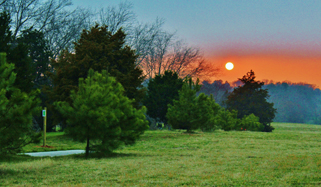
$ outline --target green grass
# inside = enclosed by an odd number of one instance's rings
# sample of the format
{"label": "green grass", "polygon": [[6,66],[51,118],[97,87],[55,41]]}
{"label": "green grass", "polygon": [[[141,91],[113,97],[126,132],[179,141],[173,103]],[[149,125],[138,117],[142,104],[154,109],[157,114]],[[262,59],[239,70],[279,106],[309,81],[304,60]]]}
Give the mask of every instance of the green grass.
{"label": "green grass", "polygon": [[[278,123],[274,123],[275,130],[271,133],[240,131],[225,132],[220,130],[212,133],[206,133],[198,132],[194,134],[188,134],[177,131],[147,131],[135,146],[127,147],[106,158],[93,158],[85,159],[83,155],[79,155],[49,158],[34,158],[27,156],[16,156],[2,159],[0,163],[0,185],[7,186],[321,186],[321,126],[313,125]],[[61,148],[74,148],[79,149],[84,148],[84,144],[76,144],[62,134],[50,134],[47,141],[49,145]],[[32,145],[25,150],[33,150]]]}
{"label": "green grass", "polygon": [[85,149],[86,144],[84,143],[75,142],[70,138],[66,136],[65,136],[63,132],[53,132],[49,133],[46,133],[46,145],[50,147],[42,147],[43,145],[43,143],[42,139],[41,142],[37,144],[30,144],[23,148],[23,152],[38,152],[47,151],[66,150]]}

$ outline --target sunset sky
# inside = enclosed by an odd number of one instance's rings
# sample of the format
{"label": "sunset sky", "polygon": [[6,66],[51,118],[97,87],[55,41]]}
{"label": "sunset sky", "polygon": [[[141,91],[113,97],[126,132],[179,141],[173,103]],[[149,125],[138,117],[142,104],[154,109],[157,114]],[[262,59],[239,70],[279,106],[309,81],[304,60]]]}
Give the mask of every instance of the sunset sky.
{"label": "sunset sky", "polygon": [[[142,22],[153,22],[157,17],[165,19],[165,23],[164,28],[169,31],[176,31],[178,36],[188,44],[199,47],[203,51],[205,56],[209,63],[222,68],[220,74],[212,80],[220,79],[232,82],[240,78],[245,74],[252,69],[255,73],[258,80],[266,79],[276,81],[280,81],[303,82],[316,85],[321,89],[321,0],[201,0],[161,0],[157,1],[145,0],[127,0],[133,4],[133,10],[137,15],[137,19]],[[82,6],[96,8],[98,9],[103,6],[113,6],[119,4],[120,0],[73,0],[74,6]],[[224,68],[225,63],[231,61],[235,66],[234,70],[229,71]]]}

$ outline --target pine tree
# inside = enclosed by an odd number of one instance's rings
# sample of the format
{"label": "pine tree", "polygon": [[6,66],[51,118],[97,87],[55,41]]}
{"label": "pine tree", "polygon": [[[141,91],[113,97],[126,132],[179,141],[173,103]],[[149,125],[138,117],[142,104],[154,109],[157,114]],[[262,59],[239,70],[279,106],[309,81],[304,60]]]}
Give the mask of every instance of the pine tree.
{"label": "pine tree", "polygon": [[217,124],[215,122],[215,118],[218,114],[221,107],[220,107],[218,103],[216,103],[211,93],[210,96],[208,96],[203,93],[202,93],[197,97],[196,102],[196,106],[198,107],[194,110],[198,111],[196,113],[196,118],[199,119],[200,130],[205,131],[210,132],[208,131],[213,131],[218,128]]}
{"label": "pine tree", "polygon": [[[40,101],[36,97],[37,94],[36,91],[29,94],[22,92],[18,89],[13,86],[17,75],[13,72],[14,68],[14,64],[8,64],[6,61],[6,53],[0,53],[0,74],[1,78],[0,83],[0,154],[13,153],[20,151],[22,147],[30,143],[34,142],[39,141],[40,134],[36,134],[32,129],[32,116],[37,113],[40,113],[40,109],[38,106]],[[9,92],[11,92],[10,96],[8,99],[7,94]]]}
{"label": "pine tree", "polygon": [[178,91],[182,88],[183,84],[183,79],[179,78],[177,73],[170,71],[165,71],[164,75],[156,75],[155,78],[151,79],[148,84],[148,91],[143,103],[147,108],[147,115],[160,121],[166,124],[167,124],[167,120],[166,115],[168,107],[168,104],[173,104],[173,99],[177,100],[178,98]]}
{"label": "pine tree", "polygon": [[173,101],[173,105],[169,104],[168,107],[168,111],[166,115],[169,124],[175,129],[185,129],[190,132],[199,128],[205,131],[210,131],[215,130],[216,126],[215,125],[215,117],[220,107],[214,100],[212,96],[209,97],[202,93],[197,98],[196,94],[200,89],[199,80],[197,80],[195,84],[190,77],[184,80],[184,84],[182,88],[179,92],[179,99]]}
{"label": "pine tree", "polygon": [[133,101],[124,95],[124,89],[121,84],[116,81],[115,78],[109,75],[106,70],[102,70],[101,74],[90,69],[88,73],[88,77],[84,80],[83,78],[79,78],[79,87],[78,92],[71,91],[71,104],[65,101],[56,103],[57,108],[67,120],[68,125],[65,132],[74,139],[87,142],[86,151],[86,157],[92,151],[103,153],[110,153],[121,145],[132,145],[148,127],[144,113],[146,108],[136,109],[131,105]]}
{"label": "pine tree", "polygon": [[275,116],[276,110],[273,103],[266,102],[269,97],[267,89],[261,89],[264,83],[259,81],[255,81],[255,75],[252,70],[245,75],[244,75],[242,79],[238,79],[245,85],[235,88],[233,92],[228,96],[228,100],[226,102],[228,110],[237,110],[238,112],[237,117],[240,119],[248,115],[253,114],[259,118],[259,122],[265,126],[262,131],[266,132],[270,132],[275,128],[270,125]]}

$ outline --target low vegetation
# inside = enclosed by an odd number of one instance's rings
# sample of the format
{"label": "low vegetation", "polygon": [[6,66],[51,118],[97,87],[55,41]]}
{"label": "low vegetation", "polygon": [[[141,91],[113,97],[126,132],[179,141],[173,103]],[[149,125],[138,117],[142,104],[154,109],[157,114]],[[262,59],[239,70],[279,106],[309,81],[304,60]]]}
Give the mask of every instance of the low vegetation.
{"label": "low vegetation", "polygon": [[[121,149],[106,157],[98,157],[93,155],[87,160],[84,155],[74,155],[50,158],[50,157],[39,158],[26,156],[13,156],[0,159],[0,185],[7,186],[120,186],[316,186],[321,185],[321,151],[320,147],[321,141],[321,126],[316,125],[273,123],[275,130],[271,133],[244,131],[225,131],[219,130],[207,133],[197,131],[191,134],[179,130],[171,131],[163,130],[147,131],[135,145]],[[49,133],[47,143],[51,146],[66,149],[84,149],[86,144],[76,144],[61,133]],[[25,151],[33,151],[41,146],[42,142],[25,147]]]}

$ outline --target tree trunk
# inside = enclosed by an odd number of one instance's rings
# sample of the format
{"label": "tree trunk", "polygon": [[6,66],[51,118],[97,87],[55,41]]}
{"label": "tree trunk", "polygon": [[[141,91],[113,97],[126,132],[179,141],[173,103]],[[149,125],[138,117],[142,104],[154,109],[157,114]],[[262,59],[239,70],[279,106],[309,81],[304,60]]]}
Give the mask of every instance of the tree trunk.
{"label": "tree trunk", "polygon": [[86,158],[88,158],[89,154],[89,137],[87,137],[87,142],[86,151],[85,155],[86,153]]}

